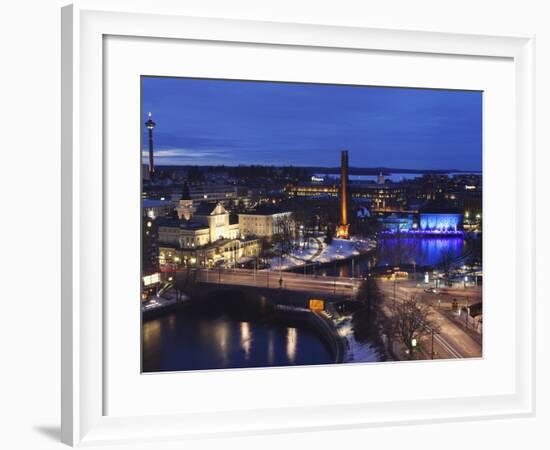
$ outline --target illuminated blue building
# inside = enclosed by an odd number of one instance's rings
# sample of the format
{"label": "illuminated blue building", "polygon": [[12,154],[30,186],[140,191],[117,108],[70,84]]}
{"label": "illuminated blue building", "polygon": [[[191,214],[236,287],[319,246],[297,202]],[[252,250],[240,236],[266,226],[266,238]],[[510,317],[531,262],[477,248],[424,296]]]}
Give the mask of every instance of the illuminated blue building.
{"label": "illuminated blue building", "polygon": [[461,213],[454,211],[447,210],[445,211],[423,211],[420,213],[419,228],[421,232],[428,233],[455,233],[462,230],[463,220],[463,216]]}
{"label": "illuminated blue building", "polygon": [[434,207],[421,209],[417,218],[409,214],[395,214],[377,219],[382,229],[381,231],[382,235],[392,236],[398,233],[411,236],[432,235],[438,237],[456,236],[463,234],[463,214],[460,210],[446,208],[436,209]]}

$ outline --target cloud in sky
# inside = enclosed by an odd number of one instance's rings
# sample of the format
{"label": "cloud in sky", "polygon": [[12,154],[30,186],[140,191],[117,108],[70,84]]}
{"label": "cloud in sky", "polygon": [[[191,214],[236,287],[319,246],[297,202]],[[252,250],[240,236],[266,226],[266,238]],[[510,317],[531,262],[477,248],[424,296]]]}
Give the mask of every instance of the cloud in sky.
{"label": "cloud in sky", "polygon": [[[482,92],[288,83],[144,77],[142,81],[142,120],[150,110],[157,125],[154,131],[154,143],[158,164],[249,164],[338,165],[340,149],[349,148],[351,166],[384,166],[425,169],[448,168],[480,171],[482,156]],[[144,129],[142,148],[147,149],[147,135]]]}

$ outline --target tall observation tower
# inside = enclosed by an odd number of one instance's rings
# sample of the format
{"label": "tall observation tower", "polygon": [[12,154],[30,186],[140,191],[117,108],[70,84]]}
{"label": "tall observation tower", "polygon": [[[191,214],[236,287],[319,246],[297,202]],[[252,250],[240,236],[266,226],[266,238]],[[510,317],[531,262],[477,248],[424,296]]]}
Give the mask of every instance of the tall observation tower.
{"label": "tall observation tower", "polygon": [[336,234],[338,238],[349,239],[348,205],[349,200],[348,181],[348,151],[344,149],[341,153],[341,176],[340,199],[340,223],[337,229],[337,233]]}
{"label": "tall observation tower", "polygon": [[149,179],[153,180],[155,171],[154,167],[153,134],[153,130],[156,124],[152,119],[152,114],[150,111],[148,114],[148,119],[145,123],[148,130],[149,157],[148,171]]}

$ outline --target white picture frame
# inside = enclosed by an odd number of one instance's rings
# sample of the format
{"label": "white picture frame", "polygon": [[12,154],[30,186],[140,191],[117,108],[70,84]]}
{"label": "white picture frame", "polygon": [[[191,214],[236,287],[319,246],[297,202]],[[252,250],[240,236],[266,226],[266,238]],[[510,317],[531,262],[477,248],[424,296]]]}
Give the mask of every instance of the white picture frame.
{"label": "white picture frame", "polygon": [[[331,429],[384,425],[533,415],[535,410],[534,345],[534,38],[530,36],[492,36],[280,23],[201,18],[98,9],[86,3],[79,3],[62,9],[62,441],[70,445],[152,441],[207,436],[225,436],[274,432]],[[262,409],[231,411],[231,405],[226,405],[225,411],[146,416],[106,416],[106,399],[104,359],[108,351],[105,333],[104,276],[104,254],[108,245],[104,239],[104,203],[105,195],[103,113],[105,99],[104,84],[104,40],[106,36],[123,36],[215,42],[251,43],[310,48],[349,49],[424,54],[508,58],[514,63],[516,137],[515,141],[516,169],[514,235],[516,250],[515,291],[511,293],[515,307],[515,328],[507,345],[514,353],[515,381],[513,392],[469,398],[464,397],[348,404],[304,405],[288,408],[274,408],[267,404]]]}

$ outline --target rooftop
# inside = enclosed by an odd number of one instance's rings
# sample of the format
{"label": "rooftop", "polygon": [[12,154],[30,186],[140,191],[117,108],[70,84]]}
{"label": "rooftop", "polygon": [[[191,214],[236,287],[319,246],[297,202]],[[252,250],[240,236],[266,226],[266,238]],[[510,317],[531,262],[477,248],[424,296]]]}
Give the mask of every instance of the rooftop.
{"label": "rooftop", "polygon": [[276,205],[261,205],[253,210],[248,211],[238,214],[243,215],[271,215],[283,213],[288,213],[292,211],[282,208]]}
{"label": "rooftop", "polygon": [[219,202],[201,202],[196,208],[194,214],[195,215],[199,215],[206,216],[211,214],[212,212],[216,207],[218,203]]}
{"label": "rooftop", "polygon": [[181,219],[169,217],[158,217],[156,220],[157,227],[158,226],[170,227],[191,230],[208,229],[208,226],[197,222],[183,220]]}

